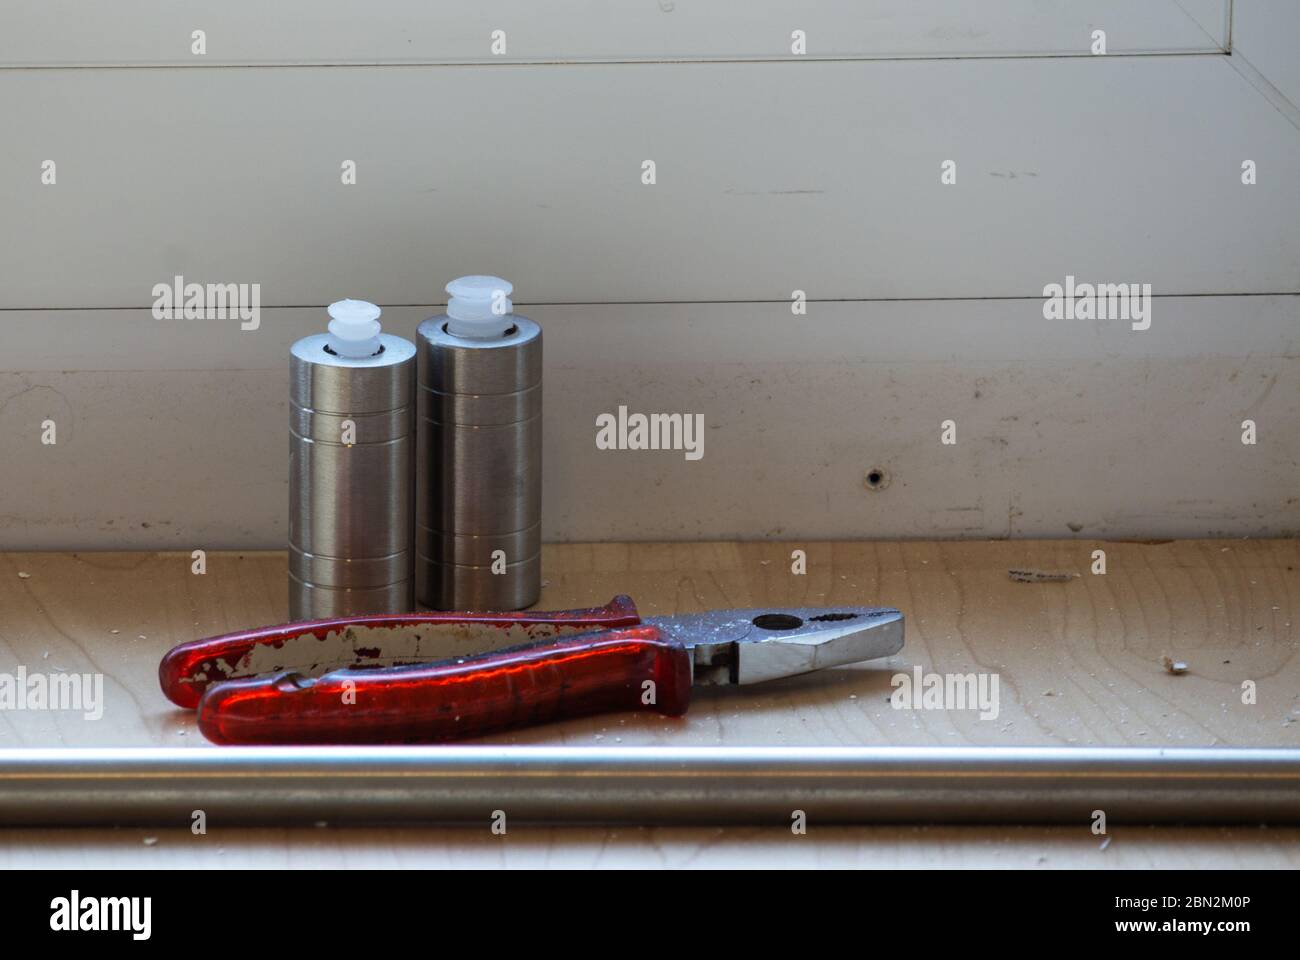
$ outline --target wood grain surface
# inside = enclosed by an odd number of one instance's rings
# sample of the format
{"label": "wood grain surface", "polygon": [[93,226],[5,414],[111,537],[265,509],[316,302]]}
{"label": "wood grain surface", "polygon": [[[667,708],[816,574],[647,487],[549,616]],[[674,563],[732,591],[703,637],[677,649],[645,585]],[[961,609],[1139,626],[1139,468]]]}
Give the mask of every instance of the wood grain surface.
{"label": "wood grain surface", "polygon": [[[972,542],[579,544],[546,547],[542,607],[590,605],[627,591],[646,615],[728,607],[881,603],[900,607],[908,617],[906,647],[894,658],[748,688],[701,690],[687,717],[608,716],[562,723],[493,739],[503,743],[739,745],[1016,744],[1300,746],[1300,544],[1293,540],[1140,543],[1075,541]],[[802,837],[768,828],[513,828],[506,838],[494,836],[484,829],[332,829],[214,830],[199,838],[184,830],[0,831],[0,865],[324,866],[696,866],[777,864],[791,866],[1300,866],[1300,829],[1115,827],[1105,849],[1084,823],[1077,828],[913,827],[817,828]],[[105,715],[91,722],[76,713],[0,711],[0,747],[181,745],[207,750],[189,715],[163,700],[155,679],[158,657],[175,642],[285,619],[285,556],[280,553],[211,553],[203,576],[191,573],[191,555],[182,553],[0,554],[0,671],[97,672],[105,674]],[[919,665],[926,671],[996,673],[1000,695],[998,717],[983,720],[977,711],[896,711],[889,702],[892,675]],[[1069,575],[1064,581],[1020,582],[1010,570]],[[1188,673],[1173,676],[1161,665],[1165,655],[1187,662]],[[807,574],[791,573],[793,550],[807,552]],[[1106,574],[1092,574],[1094,550],[1105,551]],[[1256,703],[1242,703],[1242,683],[1256,684]]]}

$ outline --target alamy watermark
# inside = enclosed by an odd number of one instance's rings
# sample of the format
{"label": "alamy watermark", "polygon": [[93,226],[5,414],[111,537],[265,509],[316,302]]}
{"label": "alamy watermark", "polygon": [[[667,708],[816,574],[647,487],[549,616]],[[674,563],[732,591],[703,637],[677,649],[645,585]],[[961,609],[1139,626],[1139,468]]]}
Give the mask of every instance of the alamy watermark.
{"label": "alamy watermark", "polygon": [[148,940],[151,936],[151,916],[152,898],[136,896],[124,897],[100,897],[82,896],[80,891],[73,889],[68,897],[57,897],[51,900],[50,930],[59,932],[104,931],[130,932],[134,940]]}
{"label": "alamy watermark", "polygon": [[1074,275],[1067,275],[1064,284],[1052,282],[1043,287],[1043,318],[1050,320],[1098,319],[1103,320],[1132,320],[1132,330],[1148,330],[1151,324],[1151,285],[1134,283],[1076,283]]}
{"label": "alamy watermark", "polygon": [[981,720],[996,719],[1000,712],[999,695],[999,675],[995,673],[925,673],[918,664],[911,674],[899,673],[892,676],[890,685],[895,688],[890,698],[891,707],[898,710],[979,710]]}
{"label": "alamy watermark", "polygon": [[620,405],[617,414],[601,413],[596,418],[596,447],[600,450],[682,450],[687,461],[700,460],[704,453],[704,414],[658,413],[647,414],[629,413],[627,407]]}
{"label": "alamy watermark", "polygon": [[88,720],[97,720],[103,717],[103,674],[57,673],[53,674],[29,673],[24,665],[19,665],[14,673],[0,673],[0,711],[79,711]]}
{"label": "alamy watermark", "polygon": [[152,311],[153,318],[162,320],[191,319],[239,319],[241,330],[252,331],[260,327],[260,283],[208,283],[186,282],[183,276],[177,274],[171,283],[158,283],[151,289],[154,300]]}

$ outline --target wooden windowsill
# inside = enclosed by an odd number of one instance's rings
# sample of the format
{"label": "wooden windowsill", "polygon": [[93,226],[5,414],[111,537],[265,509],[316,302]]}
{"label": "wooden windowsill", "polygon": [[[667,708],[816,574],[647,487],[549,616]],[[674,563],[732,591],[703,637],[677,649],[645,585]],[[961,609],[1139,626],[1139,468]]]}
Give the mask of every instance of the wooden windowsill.
{"label": "wooden windowsill", "polygon": [[[689,715],[677,721],[650,715],[607,716],[548,726],[493,739],[501,743],[752,745],[986,744],[991,745],[1300,746],[1300,540],[1095,542],[1077,541],[577,544],[548,546],[541,608],[586,606],[631,593],[644,615],[723,607],[889,603],[908,615],[906,647],[895,658],[754,687],[699,691]],[[195,838],[187,828],[0,831],[0,866],[663,865],[1140,866],[1300,866],[1300,829],[1112,827],[1109,845],[1080,827],[817,827],[799,838],[780,828],[513,828],[505,838],[492,835],[484,829],[221,829]],[[286,619],[286,561],[283,553],[209,552],[204,575],[194,575],[190,553],[0,553],[0,671],[103,672],[106,711],[96,722],[67,713],[0,711],[0,747],[152,746],[207,748],[189,716],[162,699],[155,677],[159,656],[175,642]],[[893,710],[890,677],[918,665],[928,672],[990,672],[999,675],[999,713]],[[1079,575],[1062,582],[1018,582],[1007,574],[1010,569]],[[1172,676],[1160,662],[1167,655],[1187,663],[1188,673]],[[791,550],[807,554],[807,574],[791,574]],[[1106,574],[1092,574],[1093,550],[1105,550]],[[1256,684],[1256,703],[1242,704],[1242,682]]]}

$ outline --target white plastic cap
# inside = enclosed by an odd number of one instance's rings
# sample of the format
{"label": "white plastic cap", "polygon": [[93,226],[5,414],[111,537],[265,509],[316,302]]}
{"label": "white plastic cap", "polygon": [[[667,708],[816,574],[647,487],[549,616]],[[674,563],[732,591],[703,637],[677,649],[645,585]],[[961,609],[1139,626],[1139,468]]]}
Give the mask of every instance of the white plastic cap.
{"label": "white plastic cap", "polygon": [[331,319],[328,325],[329,334],[328,347],[339,356],[356,359],[371,356],[379,352],[381,345],[379,337],[382,328],[378,319],[382,310],[375,304],[360,300],[346,299],[328,305],[327,311]]}
{"label": "white plastic cap", "polygon": [[448,332],[455,336],[477,339],[495,338],[504,335],[513,325],[513,304],[510,298],[513,288],[512,284],[498,277],[474,275],[459,278],[447,284],[445,288],[450,297],[447,308]]}

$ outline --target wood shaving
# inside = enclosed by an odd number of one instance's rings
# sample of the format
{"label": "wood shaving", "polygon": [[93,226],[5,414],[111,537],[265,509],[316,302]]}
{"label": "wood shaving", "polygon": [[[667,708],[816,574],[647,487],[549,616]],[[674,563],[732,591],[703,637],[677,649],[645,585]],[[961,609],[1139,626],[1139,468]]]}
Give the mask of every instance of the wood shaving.
{"label": "wood shaving", "polygon": [[1016,569],[1008,569],[1008,576],[1012,581],[1032,583],[1051,582],[1066,582],[1079,576],[1077,573]]}

